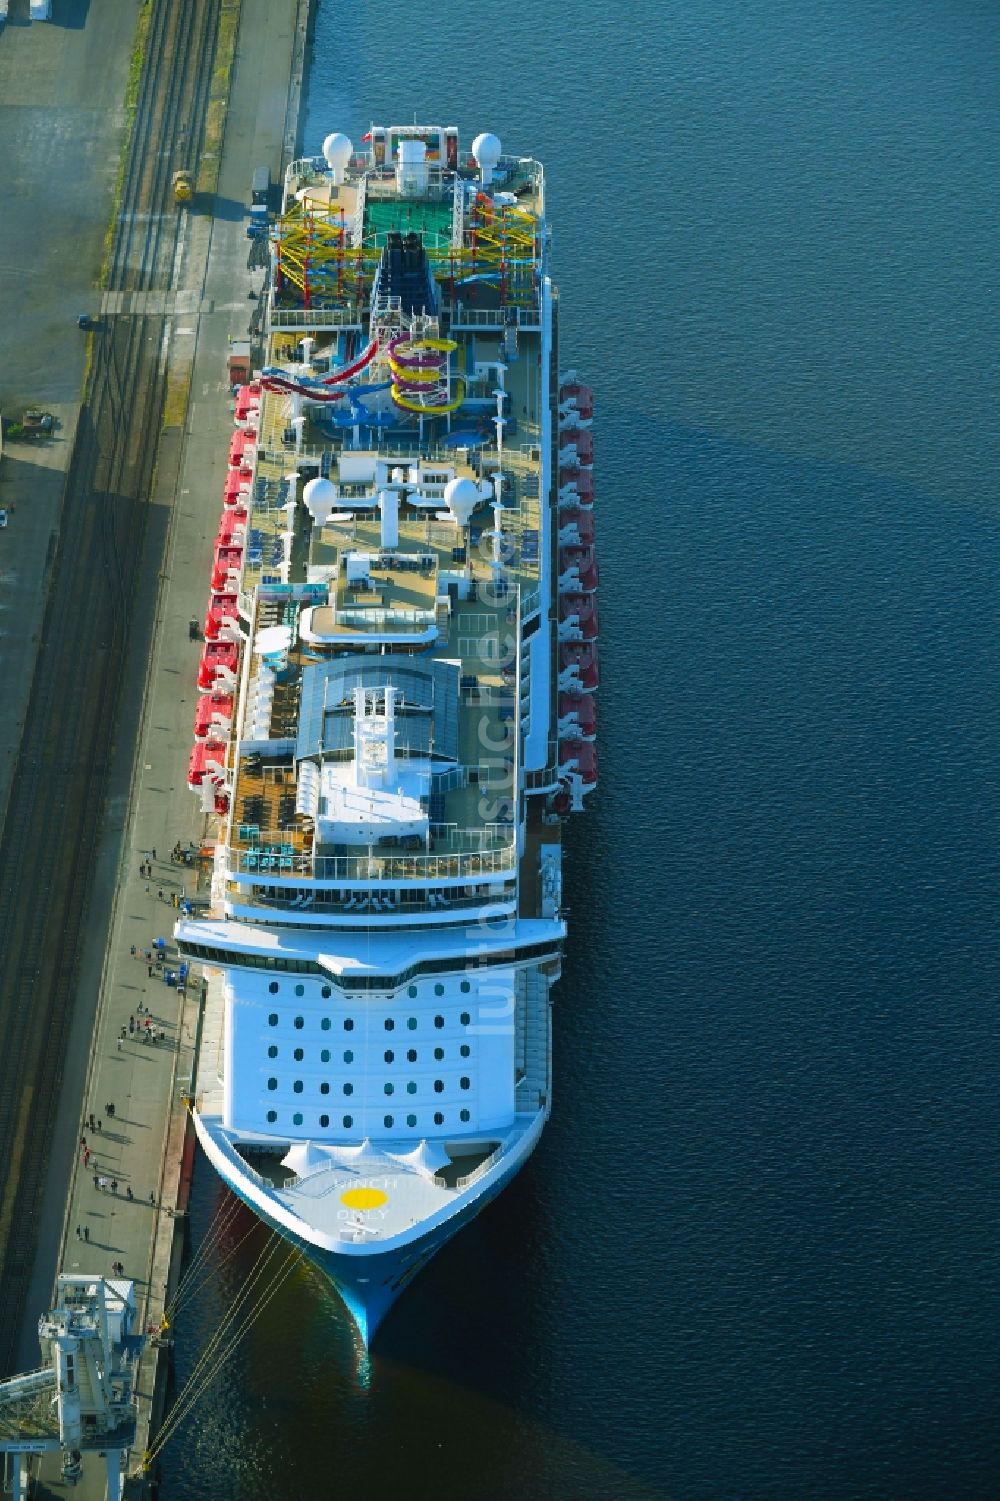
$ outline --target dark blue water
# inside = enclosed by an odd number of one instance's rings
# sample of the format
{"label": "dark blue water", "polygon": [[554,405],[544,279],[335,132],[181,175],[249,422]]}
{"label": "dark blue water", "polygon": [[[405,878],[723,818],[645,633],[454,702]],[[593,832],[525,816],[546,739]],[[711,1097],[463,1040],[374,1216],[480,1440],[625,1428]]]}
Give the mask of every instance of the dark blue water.
{"label": "dark blue water", "polygon": [[[573,932],[558,1000],[556,1110],[539,1152],[501,1201],[436,1259],[398,1304],[361,1371],[338,1303],[311,1274],[297,1274],[269,1305],[207,1402],[163,1458],[167,1501],[334,1495],[709,1501],[983,1501],[1000,1495],[997,1021],[997,508],[1000,242],[995,223],[1000,45],[995,6],[974,0],[636,1],[627,7],[535,0],[531,8],[321,1],[304,134],[311,152],[328,130],[428,117],[472,135],[482,128],[546,161],[562,301],[562,357],[594,385],[602,591],[601,792],[568,835]],[[253,1236],[179,1330],[178,1371],[186,1374],[264,1240]],[[195,1179],[194,1229],[203,1233],[221,1192],[204,1165]]]}

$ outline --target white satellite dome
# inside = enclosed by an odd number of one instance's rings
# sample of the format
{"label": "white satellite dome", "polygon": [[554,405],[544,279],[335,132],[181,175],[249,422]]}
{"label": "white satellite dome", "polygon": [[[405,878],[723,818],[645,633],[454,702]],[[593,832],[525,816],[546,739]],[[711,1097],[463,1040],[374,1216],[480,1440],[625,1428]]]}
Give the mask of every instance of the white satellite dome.
{"label": "white satellite dome", "polygon": [[322,149],[323,155],[330,168],[345,168],[348,164],[354,148],[351,141],[345,134],[338,132],[333,132],[324,139]]}
{"label": "white satellite dome", "polygon": [[335,508],[337,501],[337,489],[329,479],[318,477],[306,484],[303,491],[303,500],[315,523],[324,525]]}
{"label": "white satellite dome", "polygon": [[476,137],[472,145],[472,152],[478,165],[482,168],[487,168],[491,169],[496,166],[502,153],[502,147],[499,138],[494,134],[485,131]]}
{"label": "white satellite dome", "polygon": [[445,487],[444,500],[457,524],[462,527],[467,525],[480,499],[479,487],[472,479],[464,477],[452,479]]}

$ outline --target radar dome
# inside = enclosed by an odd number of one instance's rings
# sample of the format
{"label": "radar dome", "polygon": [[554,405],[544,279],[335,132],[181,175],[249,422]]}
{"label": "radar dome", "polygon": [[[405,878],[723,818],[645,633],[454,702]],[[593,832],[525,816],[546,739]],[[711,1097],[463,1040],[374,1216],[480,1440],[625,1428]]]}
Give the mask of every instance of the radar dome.
{"label": "radar dome", "polygon": [[480,499],[479,488],[475,481],[468,478],[455,478],[446,485],[444,493],[444,500],[457,524],[461,527],[466,526]]}
{"label": "radar dome", "polygon": [[486,132],[477,136],[472,145],[472,152],[478,165],[482,168],[492,168],[496,166],[502,153],[501,143],[496,135]]}
{"label": "radar dome", "polygon": [[348,164],[353,151],[353,144],[347,136],[339,132],[335,132],[328,135],[324,140],[322,148],[323,155],[330,168],[345,168]]}
{"label": "radar dome", "polygon": [[304,486],[302,498],[315,523],[321,526],[325,524],[337,504],[337,489],[330,480],[318,476]]}

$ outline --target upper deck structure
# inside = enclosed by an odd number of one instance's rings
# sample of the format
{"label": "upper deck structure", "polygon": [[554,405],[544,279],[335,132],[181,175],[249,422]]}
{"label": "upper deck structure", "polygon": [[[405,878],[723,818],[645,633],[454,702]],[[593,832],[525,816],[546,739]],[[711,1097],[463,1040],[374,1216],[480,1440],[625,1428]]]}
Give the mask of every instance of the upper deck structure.
{"label": "upper deck structure", "polygon": [[[221,820],[212,921],[179,924],[180,946],[225,981],[211,989],[199,1086],[199,1132],[227,1179],[288,1235],[334,1258],[333,1275],[366,1333],[391,1301],[385,1277],[377,1298],[344,1257],[389,1253],[394,1276],[431,1254],[430,1230],[456,1226],[504,1183],[536,1140],[549,1103],[548,988],[559,973],[561,820],[595,783],[593,688],[597,679],[587,390],[556,380],[557,298],[549,277],[543,170],[533,159],[504,157],[496,137],[481,134],[464,162],[451,127],[372,127],[362,157],[341,134],[327,137],[322,158],[293,162],[286,175],[281,213],[269,233],[266,344],[260,374],[239,392],[199,681],[203,692],[189,779]],[[339,1195],[349,1177],[398,1183],[380,1219],[337,1239]],[[340,1030],[364,1032],[364,1046],[307,1048],[308,996],[316,1000],[316,1032],[333,1030],[329,1005],[354,1009],[363,990],[365,1017],[343,1016]],[[309,1164],[313,1195],[248,1168],[246,1152]],[[430,1047],[384,1047],[399,1027],[438,1036]],[[309,975],[282,1004],[280,973]]]}

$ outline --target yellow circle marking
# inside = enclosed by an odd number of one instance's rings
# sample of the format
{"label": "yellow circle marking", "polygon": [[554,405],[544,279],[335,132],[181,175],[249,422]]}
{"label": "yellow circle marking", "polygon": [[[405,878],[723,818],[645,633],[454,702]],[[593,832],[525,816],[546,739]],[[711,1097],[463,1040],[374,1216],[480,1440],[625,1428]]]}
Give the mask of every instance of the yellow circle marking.
{"label": "yellow circle marking", "polygon": [[387,1202],[388,1196],[383,1190],[367,1187],[347,1189],[340,1196],[341,1202],[349,1208],[359,1210],[367,1210],[376,1208]]}

